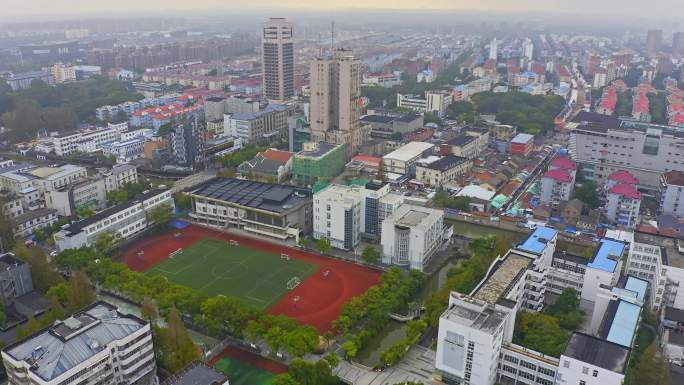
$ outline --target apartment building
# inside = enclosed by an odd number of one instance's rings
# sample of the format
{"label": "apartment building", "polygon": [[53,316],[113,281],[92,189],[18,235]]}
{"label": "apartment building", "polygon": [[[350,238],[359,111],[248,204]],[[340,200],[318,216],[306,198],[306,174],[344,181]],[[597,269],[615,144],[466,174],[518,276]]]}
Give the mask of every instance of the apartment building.
{"label": "apartment building", "polygon": [[36,230],[42,230],[58,221],[58,213],[56,209],[42,207],[34,210],[26,211],[22,214],[17,216],[13,219],[15,227],[14,233],[15,237],[24,238],[31,236]]}
{"label": "apartment building", "polygon": [[112,157],[120,164],[128,163],[136,159],[144,157],[144,147],[146,139],[139,137],[130,139],[110,142],[102,145],[102,150],[103,154]]}
{"label": "apartment building", "polygon": [[450,237],[444,226],[444,211],[440,210],[407,204],[402,204],[393,213],[382,221],[381,245],[382,249],[382,259],[384,264],[401,266],[421,271],[431,258]]}
{"label": "apartment building", "polygon": [[620,183],[612,187],[607,193],[606,216],[610,221],[619,225],[632,229],[638,226],[640,219],[641,192],[636,189],[634,185],[624,183]]}
{"label": "apartment building", "polygon": [[127,164],[116,164],[110,169],[99,169],[99,174],[103,176],[105,181],[105,188],[106,192],[116,190],[121,188],[128,183],[136,183],[138,180],[137,168],[135,165]]}
{"label": "apartment building", "polygon": [[100,233],[109,232],[122,239],[129,238],[153,225],[149,218],[149,211],[162,205],[167,205],[173,210],[175,206],[174,200],[170,190],[156,189],[146,191],[124,203],[103,210],[88,218],[70,224],[55,234],[54,238],[57,249],[61,251],[93,245]]}
{"label": "apartment building", "polygon": [[75,67],[74,66],[58,62],[49,68],[51,74],[54,80],[55,84],[60,84],[75,81],[77,80]]}
{"label": "apartment building", "polygon": [[119,312],[115,306],[100,300],[64,320],[56,322],[47,328],[6,347],[2,351],[2,359],[11,385],[25,385],[34,384],[57,385],[69,383],[152,385],[157,384],[156,367],[151,330],[149,323],[135,316]]}
{"label": "apartment building", "polygon": [[570,139],[570,151],[574,160],[582,165],[584,176],[600,185],[604,184],[608,176],[615,171],[622,170],[628,171],[640,181],[640,187],[657,192],[660,187],[660,177],[662,173],[670,171],[684,171],[684,144],[682,140],[684,134],[670,127],[623,120],[598,114],[582,112],[566,126],[571,130]]}
{"label": "apartment building", "polygon": [[103,144],[114,141],[119,139],[121,134],[117,129],[105,128],[90,131],[76,132],[61,134],[53,138],[54,148],[55,154],[61,156],[67,156],[77,151],[90,152],[99,150]]}
{"label": "apartment building", "polygon": [[382,163],[385,173],[393,173],[401,175],[405,175],[414,176],[416,172],[416,167],[419,159],[423,158],[432,154],[434,150],[434,144],[423,142],[410,142],[382,157]]}
{"label": "apartment building", "polygon": [[369,130],[368,126],[361,124],[361,107],[358,102],[361,96],[361,63],[359,59],[355,58],[351,50],[337,49],[331,57],[317,58],[311,61],[310,74],[310,108],[311,140],[318,142],[326,142],[336,144],[346,144],[347,160],[358,152],[358,148],[367,140]]}
{"label": "apartment building", "polygon": [[522,133],[518,133],[510,142],[510,153],[514,155],[518,155],[523,157],[527,157],[533,149],[534,141],[534,136],[530,134]]}
{"label": "apartment building", "polygon": [[416,180],[430,187],[437,188],[443,188],[447,183],[452,182],[465,175],[469,172],[472,167],[472,160],[454,155],[448,155],[436,160],[431,159],[418,161],[416,168]]}
{"label": "apartment building", "polygon": [[266,98],[270,100],[286,100],[294,95],[294,40],[292,23],[283,18],[270,18],[267,22],[263,23],[262,30],[262,75],[263,93]]}
{"label": "apartment building", "polygon": [[278,141],[285,136],[288,131],[288,123],[287,119],[291,113],[291,108],[285,105],[271,104],[261,111],[252,113],[236,113],[224,116],[224,130],[228,132],[230,136],[241,139],[244,144],[271,143]]}
{"label": "apartment building", "polygon": [[197,186],[189,192],[192,203],[190,217],[199,223],[218,228],[237,228],[256,235],[270,237],[280,240],[293,239],[298,242],[300,236],[310,234],[312,227],[312,190],[285,185],[227,178],[214,178]]}
{"label": "apartment building", "polygon": [[547,172],[543,174],[541,181],[541,191],[540,200],[544,203],[550,203],[557,206],[562,202],[570,200],[574,187],[575,178],[574,177],[574,171],[570,172],[566,169],[562,167],[554,167],[552,162],[551,168]]}
{"label": "apartment building", "polygon": [[665,214],[673,215],[679,218],[684,218],[684,173],[680,171],[669,171],[662,174],[661,178],[659,191],[660,203],[660,211]]}

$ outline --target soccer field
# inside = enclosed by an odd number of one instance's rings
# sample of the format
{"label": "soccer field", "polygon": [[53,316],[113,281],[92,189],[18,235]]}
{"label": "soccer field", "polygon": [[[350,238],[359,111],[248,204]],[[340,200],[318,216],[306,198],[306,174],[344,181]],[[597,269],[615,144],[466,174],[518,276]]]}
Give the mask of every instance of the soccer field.
{"label": "soccer field", "polygon": [[147,270],[146,274],[161,274],[173,282],[200,290],[210,295],[221,295],[237,297],[260,310],[269,309],[288,291],[288,282],[296,277],[303,282],[309,276],[317,270],[316,265],[293,259],[284,259],[279,255],[233,245],[223,241],[211,239],[203,239]]}
{"label": "soccer field", "polygon": [[224,373],[229,376],[231,385],[272,385],[274,376],[270,373],[250,366],[239,361],[228,357],[224,357],[213,367],[216,369]]}

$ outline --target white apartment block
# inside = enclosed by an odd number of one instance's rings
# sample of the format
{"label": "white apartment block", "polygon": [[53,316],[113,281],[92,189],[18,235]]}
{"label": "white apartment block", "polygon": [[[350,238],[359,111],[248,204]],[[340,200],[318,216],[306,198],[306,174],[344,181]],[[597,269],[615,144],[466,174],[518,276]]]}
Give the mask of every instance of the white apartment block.
{"label": "white apartment block", "polygon": [[446,184],[454,181],[468,173],[472,167],[472,160],[454,155],[448,155],[437,160],[423,162],[422,160],[417,163],[416,168],[416,179],[427,186],[441,188]]}
{"label": "white apartment block", "polygon": [[606,217],[612,222],[624,227],[632,229],[638,226],[640,218],[641,193],[637,190],[635,186],[628,184],[617,184],[610,189],[607,194]]}
{"label": "white apartment block", "polygon": [[561,202],[570,200],[574,185],[574,180],[565,170],[549,170],[542,176],[541,183],[541,191],[540,200],[544,203],[552,203],[557,205]]}
{"label": "white apartment block", "polygon": [[102,151],[104,155],[115,157],[117,163],[123,164],[142,157],[144,156],[144,151],[145,139],[140,137],[135,138],[123,141],[115,141],[102,145]]}
{"label": "white apartment block", "polygon": [[22,214],[17,216],[13,219],[15,226],[14,232],[16,237],[20,237],[22,238],[30,236],[36,230],[41,230],[57,222],[58,221],[57,210],[50,208],[44,208],[44,207],[29,211],[26,211]]}
{"label": "white apartment block", "polygon": [[422,271],[425,265],[444,243],[444,211],[418,206],[403,204],[391,215],[383,220],[381,233],[382,259],[384,264],[403,266]]}
{"label": "white apartment block", "polygon": [[121,134],[117,129],[109,128],[105,129],[99,129],[91,131],[77,132],[59,135],[53,138],[54,148],[55,154],[61,156],[67,156],[77,151],[92,152],[99,150],[103,144],[120,139]]}
{"label": "white apartment block", "polygon": [[659,187],[660,205],[660,209],[662,213],[667,214],[674,215],[675,217],[682,218],[684,217],[684,173],[680,171],[670,171],[662,174]]}
{"label": "white apartment block", "polygon": [[622,170],[628,171],[640,181],[639,186],[656,191],[660,188],[660,177],[662,173],[675,170],[684,172],[684,144],[681,133],[673,127],[667,127],[640,122],[622,121],[616,118],[590,113],[580,113],[567,127],[571,130],[570,141],[570,150],[574,160],[582,164],[583,175],[600,185],[604,184],[608,176],[615,171]]}
{"label": "white apartment block", "polygon": [[55,84],[60,84],[68,82],[76,81],[76,72],[74,66],[65,64],[60,62],[61,63],[56,63],[50,68],[50,72],[54,80]]}
{"label": "white apartment block", "polygon": [[63,321],[58,321],[49,327],[3,349],[2,357],[10,385],[30,385],[97,384],[152,385],[157,383],[156,368],[151,329],[149,323],[137,317],[119,312],[116,307],[100,300]]}
{"label": "white apartment block", "polygon": [[54,235],[55,243],[59,251],[93,245],[99,234],[105,232],[110,232],[122,239],[128,238],[144,230],[153,224],[148,218],[148,212],[156,207],[165,204],[175,208],[173,197],[170,190],[155,189],[146,192],[124,203],[106,209],[89,218],[70,224]]}
{"label": "white apartment block", "polygon": [[434,148],[434,144],[423,142],[410,142],[382,157],[382,162],[385,173],[393,173],[403,175],[415,175],[416,171],[416,165],[419,159],[423,158],[428,155],[432,154]]}
{"label": "white apartment block", "polygon": [[364,204],[363,186],[356,186],[331,185],[314,194],[313,205],[313,235],[314,239],[328,238],[332,247],[345,250],[352,250],[359,245],[362,230],[362,225],[365,221],[362,215],[362,208]]}
{"label": "white apartment block", "polygon": [[588,261],[585,257],[573,255],[563,251],[556,251],[553,256],[552,263],[549,271],[547,289],[551,292],[560,295],[566,288],[572,288],[581,294]]}
{"label": "white apartment block", "polygon": [[445,116],[449,105],[453,102],[452,94],[446,91],[432,90],[434,91],[426,91],[425,96],[423,97],[417,95],[403,94],[397,94],[397,107],[402,108],[410,109],[414,111],[428,113],[433,113],[440,117]]}

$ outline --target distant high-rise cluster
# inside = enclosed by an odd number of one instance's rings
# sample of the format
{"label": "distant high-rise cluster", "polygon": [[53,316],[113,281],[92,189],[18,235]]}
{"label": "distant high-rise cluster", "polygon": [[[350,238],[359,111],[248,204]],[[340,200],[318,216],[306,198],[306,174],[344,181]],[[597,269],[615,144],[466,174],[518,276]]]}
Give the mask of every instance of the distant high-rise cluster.
{"label": "distant high-rise cluster", "polygon": [[493,38],[490,43],[489,48],[489,59],[496,60],[498,56],[498,42],[496,38]]}
{"label": "distant high-rise cluster", "polygon": [[684,32],[677,32],[673,34],[672,51],[672,55],[675,57],[684,57]]}
{"label": "distant high-rise cluster", "polygon": [[263,24],[262,42],[263,88],[263,92],[265,97],[270,100],[286,100],[294,95],[294,59],[293,36],[293,25],[284,18],[272,18]]}
{"label": "distant high-rise cluster", "polygon": [[646,47],[646,53],[650,55],[657,53],[660,50],[663,38],[663,30],[650,30],[647,32]]}

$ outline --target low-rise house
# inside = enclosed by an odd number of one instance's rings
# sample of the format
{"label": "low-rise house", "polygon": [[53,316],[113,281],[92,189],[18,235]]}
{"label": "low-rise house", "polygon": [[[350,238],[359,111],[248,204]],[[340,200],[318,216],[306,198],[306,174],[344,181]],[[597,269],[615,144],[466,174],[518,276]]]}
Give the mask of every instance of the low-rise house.
{"label": "low-rise house", "polygon": [[262,153],[258,153],[253,159],[244,162],[238,166],[238,171],[244,176],[262,179],[271,181],[275,183],[282,183],[286,181],[291,177],[292,173],[293,153],[274,149],[270,149]]}
{"label": "low-rise house", "polygon": [[416,166],[416,179],[427,186],[438,188],[442,188],[446,184],[455,180],[467,174],[472,167],[472,162],[471,160],[453,155],[449,155],[430,162],[419,161]]}

